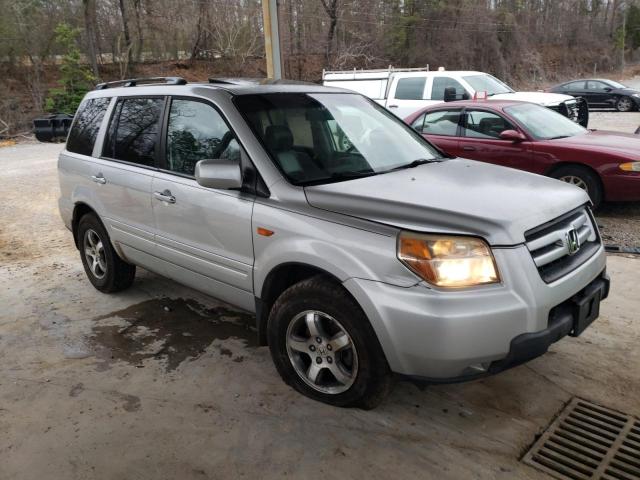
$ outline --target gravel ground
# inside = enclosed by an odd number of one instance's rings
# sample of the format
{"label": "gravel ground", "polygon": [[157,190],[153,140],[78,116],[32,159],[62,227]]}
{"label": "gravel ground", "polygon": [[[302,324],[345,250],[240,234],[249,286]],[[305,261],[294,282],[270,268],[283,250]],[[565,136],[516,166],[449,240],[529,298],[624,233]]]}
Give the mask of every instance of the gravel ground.
{"label": "gravel ground", "polygon": [[[640,202],[626,202],[624,203],[609,203],[602,206],[596,214],[603,238],[606,244],[627,247],[640,247]],[[633,133],[640,124],[640,112],[625,113],[606,111],[591,111],[589,127],[600,130],[607,130]]]}

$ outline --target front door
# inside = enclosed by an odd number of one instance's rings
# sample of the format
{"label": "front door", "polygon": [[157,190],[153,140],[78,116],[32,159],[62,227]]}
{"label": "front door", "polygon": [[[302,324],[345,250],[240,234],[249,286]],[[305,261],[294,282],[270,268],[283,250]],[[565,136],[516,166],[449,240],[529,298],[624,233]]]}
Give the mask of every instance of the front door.
{"label": "front door", "polygon": [[164,143],[161,168],[156,174],[152,182],[153,209],[157,230],[156,242],[158,255],[163,262],[165,275],[219,298],[250,310],[254,309],[252,284],[253,250],[251,224],[254,196],[239,190],[220,190],[202,187],[196,181],[194,175],[196,162],[203,159],[224,158],[241,162],[241,147],[220,113],[208,102],[176,97],[170,102],[166,138]]}
{"label": "front door", "polygon": [[531,143],[527,141],[516,142],[509,140],[500,139],[500,133],[505,130],[520,130],[509,123],[506,119],[494,112],[480,109],[467,109],[463,121],[462,135],[460,139],[460,156],[471,159],[508,167],[524,170],[531,171],[532,167],[531,154]]}

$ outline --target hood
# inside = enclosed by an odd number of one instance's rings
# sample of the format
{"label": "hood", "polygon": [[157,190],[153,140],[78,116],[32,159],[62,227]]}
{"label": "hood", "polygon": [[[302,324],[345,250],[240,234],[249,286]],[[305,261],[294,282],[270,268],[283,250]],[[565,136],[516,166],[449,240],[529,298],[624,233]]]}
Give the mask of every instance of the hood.
{"label": "hood", "polygon": [[497,94],[490,97],[492,99],[512,100],[525,101],[539,104],[543,106],[552,106],[557,105],[568,100],[575,100],[575,98],[571,96],[562,94],[543,92],[515,92],[511,93]]}
{"label": "hood", "polygon": [[587,194],[577,187],[549,178],[512,169],[464,159],[455,159],[426,164],[413,168],[332,184],[304,187],[309,204],[317,208],[365,219],[414,231],[465,234],[484,237],[491,245],[516,245],[524,242],[524,232],[538,226],[588,202]]}
{"label": "hood", "polygon": [[597,149],[603,152],[621,154],[633,161],[640,161],[640,135],[610,131],[593,130],[583,135],[578,135],[560,139],[550,140],[548,141],[558,145],[562,144],[576,148],[582,147],[591,152]]}

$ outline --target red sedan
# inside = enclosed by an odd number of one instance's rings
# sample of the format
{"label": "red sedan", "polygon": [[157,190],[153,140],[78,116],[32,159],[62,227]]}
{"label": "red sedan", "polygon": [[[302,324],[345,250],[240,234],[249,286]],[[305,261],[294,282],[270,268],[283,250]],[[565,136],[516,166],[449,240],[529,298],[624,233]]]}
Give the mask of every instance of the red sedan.
{"label": "red sedan", "polygon": [[450,155],[487,162],[549,176],[574,184],[586,190],[596,207],[603,201],[640,201],[640,137],[636,135],[605,131],[587,130],[548,108],[526,102],[493,100],[489,101],[459,101],[427,107],[407,117],[405,121],[428,140]]}

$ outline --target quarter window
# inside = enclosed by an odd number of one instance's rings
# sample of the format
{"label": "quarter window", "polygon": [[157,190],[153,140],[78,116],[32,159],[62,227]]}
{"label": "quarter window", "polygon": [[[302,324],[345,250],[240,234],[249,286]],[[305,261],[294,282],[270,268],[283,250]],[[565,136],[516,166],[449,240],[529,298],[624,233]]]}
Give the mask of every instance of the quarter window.
{"label": "quarter window", "polygon": [[110,101],[110,98],[105,97],[86,100],[79,108],[72,128],[69,134],[66,147],[68,151],[88,156],[92,155],[94,146],[101,124]]}
{"label": "quarter window", "polygon": [[159,137],[159,120],[161,116],[164,100],[160,98],[126,98],[118,100],[107,135],[103,156],[147,166],[153,166],[155,161],[156,144]]}
{"label": "quarter window", "polygon": [[395,94],[395,99],[410,100],[422,100],[425,88],[426,78],[424,77],[410,77],[406,78],[403,78],[398,81]]}
{"label": "quarter window", "polygon": [[438,110],[440,111],[429,112],[425,115],[421,133],[431,135],[456,136],[459,122],[460,112],[459,110]]}
{"label": "quarter window", "polygon": [[485,111],[467,111],[466,118],[466,125],[464,129],[464,136],[475,138],[492,138],[499,139],[502,132],[511,129],[515,129],[502,117],[493,113]]}
{"label": "quarter window", "polygon": [[167,133],[167,148],[166,153],[167,169],[175,172],[193,176],[195,171],[195,166],[198,161],[206,159],[217,159],[221,158],[240,161],[240,147],[235,137],[219,113],[211,106],[202,102],[189,100],[174,99],[171,103]]}
{"label": "quarter window", "polygon": [[444,100],[444,94],[446,88],[451,87],[455,88],[456,92],[456,98],[461,99],[463,94],[467,92],[465,89],[458,81],[453,78],[444,76],[433,77],[433,82],[431,96],[431,100]]}

